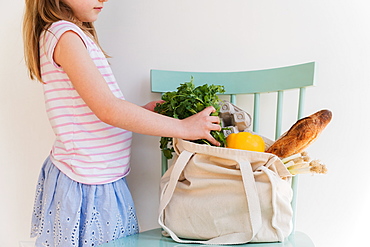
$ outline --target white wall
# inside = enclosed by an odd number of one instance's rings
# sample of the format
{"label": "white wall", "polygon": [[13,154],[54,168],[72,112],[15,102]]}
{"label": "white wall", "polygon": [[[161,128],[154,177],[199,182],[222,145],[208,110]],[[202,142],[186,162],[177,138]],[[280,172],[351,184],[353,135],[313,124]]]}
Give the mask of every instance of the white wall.
{"label": "white wall", "polygon": [[[97,23],[100,39],[107,52],[112,55],[111,64],[120,85],[128,100],[138,104],[143,104],[160,96],[150,93],[149,70],[153,68],[162,69],[209,71],[248,70],[275,67],[311,61],[317,61],[316,87],[308,89],[306,113],[310,114],[323,108],[331,109],[334,115],[332,122],[316,142],[309,149],[310,156],[323,160],[328,166],[329,174],[321,176],[300,176],[297,230],[304,231],[312,237],[317,247],[346,246],[360,246],[367,241],[365,224],[370,220],[369,178],[370,166],[366,160],[369,146],[366,140],[370,138],[368,127],[370,98],[368,94],[370,87],[370,34],[368,30],[369,16],[367,12],[367,1],[346,1],[342,0],[312,1],[201,0],[138,0],[134,1],[108,1]],[[30,241],[28,236],[35,186],[41,164],[48,154],[53,137],[44,112],[42,89],[39,84],[28,79],[22,58],[21,20],[24,0],[13,0],[2,3],[3,10],[0,21],[1,54],[0,59],[0,162],[1,168],[0,191],[0,247],[18,246],[20,241]],[[133,171],[128,178],[136,204],[142,230],[156,227],[156,215],[158,200],[159,166],[158,137],[135,135],[132,162]]]}

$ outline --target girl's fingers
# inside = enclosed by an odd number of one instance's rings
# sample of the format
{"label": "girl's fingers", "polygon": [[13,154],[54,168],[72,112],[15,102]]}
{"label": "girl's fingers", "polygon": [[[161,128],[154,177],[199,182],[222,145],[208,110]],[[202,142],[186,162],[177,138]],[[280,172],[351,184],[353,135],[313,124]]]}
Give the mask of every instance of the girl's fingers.
{"label": "girl's fingers", "polygon": [[208,115],[207,121],[210,121],[212,123],[219,124],[220,122],[220,118],[217,116],[211,116],[210,114],[216,111],[214,107],[210,106],[206,108],[201,112],[204,113],[207,117]]}
{"label": "girl's fingers", "polygon": [[212,106],[208,106],[210,107],[206,107],[203,111],[205,114],[209,115],[214,112],[216,111],[214,107]]}
{"label": "girl's fingers", "polygon": [[209,137],[207,139],[210,143],[216,146],[220,146],[220,144],[215,138],[214,139],[212,135],[209,135]]}
{"label": "girl's fingers", "polygon": [[190,124],[191,128],[194,128],[194,130],[200,130],[197,134],[193,132],[194,136],[189,139],[195,140],[193,139],[206,139],[212,144],[216,146],[220,146],[220,143],[209,133],[212,131],[221,131],[220,118],[217,116],[212,116],[211,113],[216,112],[215,108],[211,106],[209,106],[202,111],[190,117],[186,120],[185,121]]}
{"label": "girl's fingers", "polygon": [[164,100],[156,100],[158,101],[154,101],[150,102],[143,106],[143,108],[148,109],[146,110],[154,111],[154,107],[155,108],[157,104],[161,104],[165,102]]}
{"label": "girl's fingers", "polygon": [[213,123],[212,128],[211,130],[220,131],[221,131],[221,126],[218,124],[214,124]]}
{"label": "girl's fingers", "polygon": [[[204,114],[207,114],[207,121],[209,121],[211,123],[210,130],[220,131],[221,129],[220,122],[220,118],[217,116],[211,116],[210,114],[216,111],[214,107],[210,106],[203,110]],[[219,143],[210,135],[209,135],[212,141],[212,143]]]}
{"label": "girl's fingers", "polygon": [[210,116],[209,118],[210,122],[216,124],[220,124],[220,118],[217,116]]}

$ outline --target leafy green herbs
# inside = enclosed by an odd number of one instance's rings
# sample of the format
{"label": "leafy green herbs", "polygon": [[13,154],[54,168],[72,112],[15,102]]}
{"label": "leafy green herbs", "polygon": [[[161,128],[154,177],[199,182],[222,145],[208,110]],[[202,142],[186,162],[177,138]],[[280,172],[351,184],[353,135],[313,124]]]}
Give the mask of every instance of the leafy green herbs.
{"label": "leafy green herbs", "polygon": [[[179,119],[184,119],[201,111],[209,106],[213,106],[217,111],[211,115],[218,115],[220,110],[219,99],[217,93],[225,93],[224,87],[219,85],[209,85],[205,84],[197,87],[193,84],[193,76],[190,82],[186,82],[180,85],[177,89],[177,91],[171,92],[167,92],[161,96],[165,102],[156,106],[155,111],[161,114]],[[166,157],[170,159],[172,156],[173,149],[172,144],[172,138],[168,137],[162,137],[160,143],[160,147]],[[211,131],[211,135],[219,142],[223,148],[226,144],[225,136],[222,131]],[[211,145],[206,139],[193,141],[197,143]]]}

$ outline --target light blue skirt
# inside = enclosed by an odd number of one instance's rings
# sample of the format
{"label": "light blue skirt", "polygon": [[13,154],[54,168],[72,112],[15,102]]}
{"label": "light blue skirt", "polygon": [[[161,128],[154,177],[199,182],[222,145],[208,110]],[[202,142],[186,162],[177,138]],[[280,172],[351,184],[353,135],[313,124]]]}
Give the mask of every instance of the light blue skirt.
{"label": "light blue skirt", "polygon": [[69,246],[97,246],[112,240],[138,233],[138,224],[133,201],[125,178],[112,183],[100,185],[87,185],[74,181],[59,171],[51,162],[47,157],[40,174],[37,186],[32,222],[31,237],[37,237],[36,242],[36,246]]}

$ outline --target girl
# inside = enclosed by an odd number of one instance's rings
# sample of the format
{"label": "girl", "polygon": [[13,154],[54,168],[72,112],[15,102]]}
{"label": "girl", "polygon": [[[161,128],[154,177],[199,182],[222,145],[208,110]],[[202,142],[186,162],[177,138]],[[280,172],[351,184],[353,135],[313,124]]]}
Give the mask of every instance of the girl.
{"label": "girl", "polygon": [[31,236],[36,237],[36,246],[93,246],[139,232],[134,206],[125,178],[130,169],[130,146],[133,132],[150,135],[174,137],[192,140],[197,139],[206,139],[215,145],[219,144],[210,134],[210,130],[220,130],[219,117],[209,116],[215,109],[210,107],[199,113],[183,120],[168,118],[153,111],[155,104],[160,101],[151,102],[141,107],[126,101],[115,80],[105,54],[99,45],[93,23],[97,18],[107,0],[27,0],[23,26],[25,49],[25,58],[31,79],[38,79],[43,86],[47,114],[56,137],[49,156],[42,167],[38,183],[32,222],[32,231]]}

